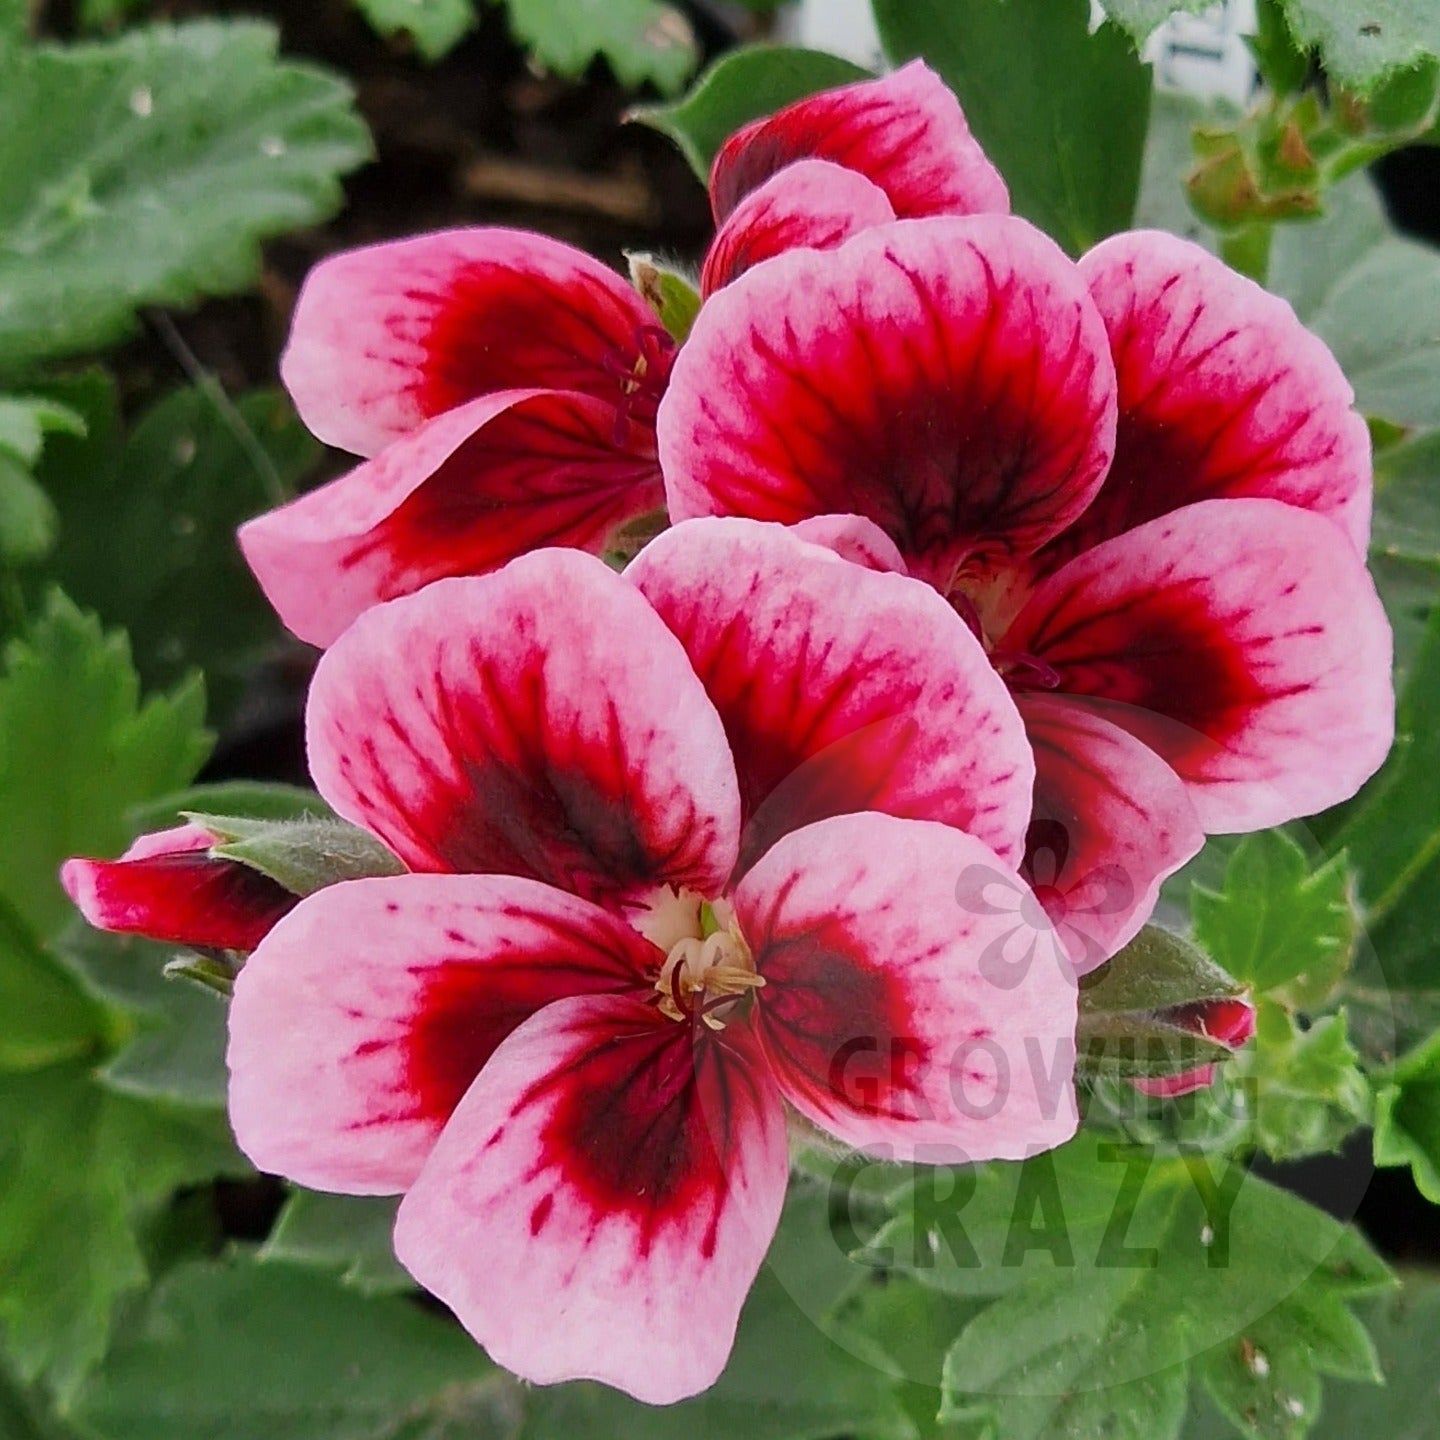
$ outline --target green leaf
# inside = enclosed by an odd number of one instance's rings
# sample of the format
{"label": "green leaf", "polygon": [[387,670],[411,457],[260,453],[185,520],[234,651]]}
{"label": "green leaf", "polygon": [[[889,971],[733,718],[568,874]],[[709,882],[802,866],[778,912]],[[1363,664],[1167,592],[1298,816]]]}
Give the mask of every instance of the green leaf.
{"label": "green leaf", "polygon": [[1440,883],[1440,612],[1436,610],[1398,706],[1396,747],[1379,774],[1366,788],[1331,841],[1335,849],[1345,848],[1357,873],[1367,941],[1342,992],[1356,1018],[1366,1052],[1390,1060],[1440,1026],[1440,948],[1437,944],[1433,898]]}
{"label": "green leaf", "polygon": [[38,476],[60,513],[60,541],[46,570],[80,603],[131,634],[143,680],[150,686],[170,685],[193,668],[202,668],[218,715],[231,709],[257,659],[276,646],[274,618],[234,542],[238,523],[288,497],[316,460],[319,451],[279,392],[257,391],[232,402],[214,386],[178,390],[145,411],[127,436],[121,430],[113,382],[93,373],[58,389],[85,416],[89,431],[84,439],[57,438],[49,445]]}
{"label": "green leaf", "polygon": [[1440,1284],[1434,1276],[1415,1273],[1405,1277],[1404,1289],[1380,1302],[1365,1307],[1365,1316],[1387,1381],[1383,1390],[1347,1384],[1327,1387],[1323,1412],[1310,1440],[1353,1440],[1365,1436],[1384,1436],[1386,1440],[1427,1440],[1434,1434],[1436,1391],[1434,1339],[1440,1328]]}
{"label": "green leaf", "polygon": [[74,913],[57,880],[60,863],[72,855],[114,855],[130,838],[124,816],[129,808],[188,782],[206,756],[210,742],[202,727],[204,695],[197,682],[144,702],[124,637],[103,635],[99,624],[57,593],[28,634],[8,647],[0,683],[0,792],[6,796],[6,823],[0,833],[0,894],[41,941],[51,938]]}
{"label": "green leaf", "polygon": [[634,87],[649,82],[666,95],[676,93],[695,69],[700,53],[691,24],[677,8],[654,0],[607,0],[602,4],[577,4],[572,0],[505,0],[511,30],[543,65],[563,75],[579,77],[597,56],[604,58],[623,85]]}
{"label": "green leaf", "polygon": [[1152,89],[1149,68],[1140,62],[1129,39],[1111,24],[1091,33],[1089,0],[874,0],[875,14],[888,56],[896,62],[924,55],[959,96],[971,128],[1009,184],[1014,208],[1076,254],[1131,223],[1138,193]]}
{"label": "green leaf", "polygon": [[399,1201],[393,1198],[341,1196],[298,1190],[290,1195],[258,1258],[264,1262],[308,1266],[338,1274],[343,1282],[366,1294],[400,1293],[415,1289],[415,1283],[394,1257],[391,1240]]}
{"label": "green leaf", "polygon": [[741,127],[816,92],[867,78],[869,73],[850,62],[822,52],[779,46],[754,46],[730,52],[708,68],[687,95],[675,104],[636,107],[630,117],[667,135],[676,142],[703,183],[708,181],[712,162],[726,139]]}
{"label": "green leaf", "polygon": [[222,840],[211,852],[253,868],[297,895],[305,896],[344,880],[404,874],[404,866],[389,849],[364,830],[340,819],[313,816],[290,820],[257,819],[192,812],[187,818],[205,827]]}
{"label": "green leaf", "polygon": [[[962,1422],[988,1422],[993,1440],[1035,1440],[1084,1435],[1166,1440],[1179,1434],[1192,1367],[1212,1387],[1229,1384],[1218,1351],[1257,1343],[1250,1336],[1297,1337],[1295,1353],[1318,1371],[1358,1374],[1356,1336],[1346,1308],[1350,1301],[1387,1283],[1387,1271],[1358,1235],[1299,1199],[1230,1163],[1222,1172],[1196,1156],[1159,1160],[1145,1151],[1113,1151],[1108,1158],[1115,1200],[1098,1246],[1075,1244],[1074,1256],[1035,1270],[967,1324],[946,1359],[946,1416]],[[1285,1368],[1268,1372],[1276,1383],[1292,1379],[1289,1349]],[[1057,1234],[1071,1233],[1061,1217]],[[1068,1191],[1055,1189],[1062,1208]]]}
{"label": "green leaf", "polygon": [[1440,53],[1440,12],[1430,0],[1387,0],[1356,4],[1356,0],[1283,0],[1293,34],[1301,44],[1318,49],[1331,79],[1361,91],[1369,91],[1388,73]]}
{"label": "green leaf", "polygon": [[1377,1080],[1375,1109],[1374,1154],[1377,1166],[1410,1166],[1417,1188],[1430,1200],[1440,1205],[1440,1034],[1436,1034],[1398,1061],[1390,1072]]}
{"label": "green leaf", "polygon": [[94,1052],[105,1029],[105,1015],[49,950],[44,947],[7,903],[0,902],[0,1014],[6,1018],[0,1030],[0,1070],[33,1068]]}
{"label": "green leaf", "polygon": [[356,0],[357,6],[380,35],[408,34],[424,59],[434,61],[443,58],[477,24],[473,0]]}
{"label": "green leaf", "polygon": [[442,1414],[455,1388],[480,1384],[494,1373],[481,1353],[459,1328],[399,1297],[367,1297],[314,1270],[238,1258],[230,1263],[181,1266],[163,1279],[80,1394],[74,1407],[76,1418],[108,1440],[198,1440],[369,1440],[425,1433],[414,1429],[432,1408]]}
{"label": "green leaf", "polygon": [[1285,1161],[1339,1151],[1345,1139],[1371,1120],[1371,1093],[1350,1037],[1346,1013],[1323,1016],[1306,1030],[1274,1002],[1262,1001],[1258,1006],[1256,1041],[1237,1054],[1225,1081],[1246,1095],[1250,1138],[1270,1159]]}
{"label": "green leaf", "polygon": [[1375,498],[1370,556],[1372,569],[1389,617],[1395,627],[1397,668],[1408,671],[1421,644],[1430,611],[1440,593],[1440,432],[1430,432],[1410,441],[1380,448],[1375,457]]}
{"label": "green leaf", "polygon": [[1440,363],[1440,251],[1399,235],[1388,223],[1378,194],[1369,179],[1359,175],[1328,193],[1326,217],[1312,224],[1283,226],[1276,229],[1268,284],[1292,303],[1303,321],[1327,342],[1354,388],[1362,411],[1408,428],[1440,428],[1440,389],[1434,382]]}
{"label": "green leaf", "polygon": [[1227,866],[1223,888],[1217,891],[1195,886],[1191,899],[1197,941],[1232,975],[1263,993],[1299,981],[1307,994],[1325,995],[1344,969],[1355,940],[1356,920],[1350,897],[1351,877],[1345,856],[1337,856],[1313,870],[1302,848],[1282,832],[1274,830],[1247,836],[1234,851]]}
{"label": "green leaf", "polygon": [[102,43],[0,49],[0,356],[10,369],[101,347],[127,334],[143,304],[188,305],[204,295],[233,293],[250,285],[258,274],[260,240],[323,219],[341,203],[340,176],[369,157],[369,140],[344,83],[312,67],[275,60],[276,32],[262,24],[197,22],[179,27],[157,26]]}
{"label": "green leaf", "polygon": [[0,560],[15,565],[28,563],[42,557],[53,544],[57,520],[52,503],[35,481],[32,471],[42,451],[47,432],[84,433],[84,420],[71,409],[41,397],[0,395]]}
{"label": "green leaf", "polygon": [[[1377,0],[1367,5],[1354,0],[1280,0],[1294,36],[1302,45],[1319,49],[1331,79],[1369,93],[1383,76],[1428,56],[1440,55],[1440,14],[1429,0]],[[1144,39],[1172,13],[1200,13],[1212,7],[1213,0],[1100,0],[1106,12],[1138,41]]]}
{"label": "green leaf", "polygon": [[0,1319],[7,1352],[27,1381],[44,1372],[63,1391],[104,1351],[117,1303],[144,1283],[145,1271],[137,1227],[177,1187],[248,1169],[231,1144],[216,1142],[214,1128],[187,1110],[137,1102],[98,1087],[85,1063],[72,1063],[3,1077],[0,1087],[0,1168],[6,1177],[0,1195]]}
{"label": "green leaf", "polygon": [[1077,1037],[1082,1065],[1088,1074],[1167,1075],[1230,1058],[1230,1048],[1197,1032],[1194,1020],[1183,1013],[1186,1006],[1238,996],[1243,987],[1188,940],[1149,924],[1105,965],[1082,979]]}

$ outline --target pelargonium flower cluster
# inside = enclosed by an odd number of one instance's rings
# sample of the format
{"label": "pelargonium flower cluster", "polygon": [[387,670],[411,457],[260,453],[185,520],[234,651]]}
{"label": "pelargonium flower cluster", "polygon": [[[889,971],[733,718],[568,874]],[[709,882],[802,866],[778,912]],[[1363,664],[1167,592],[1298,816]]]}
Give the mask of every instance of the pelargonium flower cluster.
{"label": "pelargonium flower cluster", "polygon": [[[1076,262],[1019,218],[949,91],[920,64],[804,100],[732,136],[710,176],[717,231],[699,274],[702,309],[681,345],[629,285],[590,257],[540,236],[478,228],[383,245],[324,261],[302,292],[282,372],[316,434],[367,459],[355,471],[244,527],[241,544],[265,591],[295,634],[324,647],[306,711],[311,769],[323,798],[394,851],[407,873],[335,884],[301,901],[245,886],[196,832],[148,841],[121,862],[72,862],[66,881],[94,923],[182,940],[250,948],[230,1010],[231,1115],[240,1144],[260,1167],[322,1190],[402,1195],[396,1253],[502,1363],[537,1383],[592,1376],[661,1403],[703,1390],[723,1369],[742,1302],[777,1224],[788,1168],[787,1128],[899,1160],[1022,1158],[1073,1132],[1076,982],[1137,933],[1169,876],[1212,834],[1268,827],[1344,800],[1377,768],[1393,736],[1389,631],[1364,564],[1371,486],[1368,433],[1334,359],[1283,304],[1196,246],[1152,232],[1114,236]],[[1248,1039],[1254,1018],[1241,1000],[1219,1014],[1227,1045]],[[1003,962],[1020,917],[1050,944]],[[596,558],[661,529],[620,573]],[[1148,1089],[1169,1095],[1209,1080],[1197,1072]]]}

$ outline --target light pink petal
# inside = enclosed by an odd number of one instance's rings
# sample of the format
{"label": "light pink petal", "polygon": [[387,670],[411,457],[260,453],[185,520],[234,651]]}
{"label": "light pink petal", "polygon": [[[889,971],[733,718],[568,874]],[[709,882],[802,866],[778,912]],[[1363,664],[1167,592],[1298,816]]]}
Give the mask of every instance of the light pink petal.
{"label": "light pink petal", "polygon": [[1022,911],[970,903],[977,874],[1021,902],[1030,894],[1020,877],[978,839],[946,827],[865,813],[828,820],[783,838],[757,865],[735,893],[736,915],[766,985],[756,995],[756,1028],[773,1071],[792,1106],[843,1142],[892,1159],[942,1163],[1021,1158],[1069,1139],[1078,1121],[1073,1086],[1077,984],[1072,968],[1054,948],[1035,945]]}
{"label": "light pink petal", "polygon": [[1103,702],[1103,713],[1160,754],[1188,784],[1199,818],[1208,832],[1249,831],[1317,812],[1349,797],[1379,767],[1394,736],[1390,630],[1363,562],[1331,520],[1275,501],[1240,499],[1201,502],[1136,528],[1079,556],[1041,584],[1002,641],[1006,651],[1029,652],[1058,674],[1059,690]]}
{"label": "light pink petal", "polygon": [[311,272],[299,297],[281,370],[285,383],[309,429],[329,444],[366,456],[439,414],[475,398],[518,387],[577,390],[625,409],[638,421],[650,420],[668,368],[669,346],[659,344],[653,313],[621,278],[587,254],[541,235],[497,228],[449,230],[346,252],[324,261]]}
{"label": "light pink petal", "polygon": [[346,1193],[396,1193],[410,1186],[450,1116],[494,1051],[516,1027],[554,1000],[580,995],[648,991],[664,957],[621,920],[576,897],[515,877],[411,875],[343,883],[310,896],[251,956],[237,980],[229,1019],[230,1118],[240,1145],[260,1169],[315,1188]]}
{"label": "light pink petal", "polygon": [[835,814],[866,809],[943,822],[972,831],[1006,858],[1019,861],[1029,812],[1033,765],[1014,703],[966,624],[930,587],[903,576],[869,571],[778,526],[733,519],[703,519],[680,524],[650,542],[627,572],[680,641],[724,722],[736,763],[747,828],[741,846],[742,870],[785,832]]}
{"label": "light pink petal", "polygon": [[240,530],[241,548],[272,604],[300,639],[328,645],[365,609],[445,576],[486,573],[527,551],[554,544],[602,553],[622,526],[664,505],[652,431],[626,426],[617,434],[614,406],[574,391],[514,391],[485,396],[432,419],[347,475],[245,525]]}
{"label": "light pink petal", "polygon": [[1092,507],[1056,547],[1059,558],[1200,499],[1243,496],[1275,499],[1333,517],[1363,554],[1368,540],[1372,486],[1369,434],[1339,365],[1324,343],[1303,327],[1288,304],[1232,270],[1198,245],[1158,231],[1113,236],[1079,262],[1107,327],[1117,368],[1120,416],[1114,465]]}
{"label": "light pink petal", "polygon": [[1209,1088],[1213,1085],[1218,1073],[1218,1066],[1212,1063],[1167,1076],[1153,1077],[1134,1077],[1131,1083],[1136,1090],[1150,1098],[1165,1099],[1176,1098]]}
{"label": "light pink petal", "polygon": [[721,722],[679,645],[635,588],[597,559],[568,550],[545,550],[516,560],[492,576],[437,581],[415,595],[366,611],[321,660],[311,689],[307,718],[310,768],[317,787],[340,814],[380,835],[412,869],[525,875],[592,898],[623,898],[667,883],[714,894],[735,861],[739,816],[735,773]]}
{"label": "light pink petal", "polygon": [[883,190],[900,217],[1009,212],[1009,196],[1003,180],[972,137],[957,98],[925,64],[917,60],[880,79],[855,83],[810,96],[739,130],[723,146],[711,167],[710,194],[717,222],[724,221],[746,196],[783,168],[806,158],[826,159],[863,175]]}
{"label": "light pink petal", "polygon": [[856,515],[822,515],[803,520],[790,527],[793,533],[810,542],[832,550],[843,558],[872,570],[902,574],[908,573],[904,558],[888,535],[872,522]]}
{"label": "light pink petal", "polygon": [[1036,759],[1035,797],[1023,871],[1081,974],[1097,967],[1133,938],[1153,911],[1162,881],[1200,851],[1205,837],[1184,783],[1158,755],[1125,731],[1071,699],[1031,692],[1016,697]]}
{"label": "light pink petal", "polygon": [[212,858],[208,851],[219,839],[201,826],[189,824],[140,837],[117,861],[72,858],[60,869],[63,887],[89,923],[102,930],[133,934],[168,943],[219,949],[253,950],[277,920],[296,905],[299,898],[256,870],[233,861]]}
{"label": "light pink petal", "polygon": [[721,513],[791,523],[827,513],[864,515],[890,535],[915,573],[948,592],[958,570],[1029,553],[1077,518],[1099,485],[1112,453],[1115,416],[1113,369],[1103,327],[1076,269],[1052,242],[1021,220],[986,216],[909,222],[867,230],[831,253],[792,252],[756,268],[707,302],[678,361],[658,419],[660,454],[673,519]]}
{"label": "light pink petal", "polygon": [[584,1378],[599,1379],[649,1403],[671,1403],[709,1387],[725,1368],[740,1309],[777,1225],[787,1180],[787,1146],[782,1106],[771,1081],[730,1035],[703,1034],[693,1049],[690,1029],[635,1001],[612,997],[557,1002],[523,1026],[502,1045],[455,1114],[401,1208],[395,1236],[397,1256],[421,1284],[444,1301],[499,1365],[537,1384]]}
{"label": "light pink petal", "polygon": [[701,270],[701,293],[707,297],[762,261],[796,247],[830,251],[859,231],[895,220],[895,213],[883,190],[856,171],[824,160],[806,160],[787,166],[743,198],[720,225]]}

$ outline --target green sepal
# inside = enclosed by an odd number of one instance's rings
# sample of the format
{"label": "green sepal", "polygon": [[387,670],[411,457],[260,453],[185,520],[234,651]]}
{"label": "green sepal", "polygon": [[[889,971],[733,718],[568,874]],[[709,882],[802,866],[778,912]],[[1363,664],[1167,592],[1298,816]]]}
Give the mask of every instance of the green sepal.
{"label": "green sepal", "polygon": [[1108,962],[1081,980],[1077,1040],[1079,1068],[1087,1076],[1164,1076],[1223,1061],[1231,1055],[1229,1047],[1197,1032],[1190,1007],[1238,997],[1245,988],[1190,941],[1153,925],[1148,926]]}
{"label": "green sepal", "polygon": [[312,815],[291,820],[272,820],[187,812],[186,818],[221,838],[210,852],[213,857],[235,861],[260,872],[293,893],[304,897],[328,886],[348,880],[405,873],[403,865],[384,845],[362,829],[342,820]]}

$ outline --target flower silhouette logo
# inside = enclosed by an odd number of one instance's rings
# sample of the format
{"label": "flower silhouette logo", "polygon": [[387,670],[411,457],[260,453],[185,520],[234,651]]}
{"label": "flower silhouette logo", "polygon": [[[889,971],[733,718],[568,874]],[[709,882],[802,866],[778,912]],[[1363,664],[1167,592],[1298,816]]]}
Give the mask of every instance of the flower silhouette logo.
{"label": "flower silhouette logo", "polygon": [[1070,829],[1058,819],[1037,819],[1029,826],[1023,870],[1028,886],[1008,871],[982,864],[968,866],[956,883],[956,900],[968,913],[989,916],[1012,914],[1015,923],[987,947],[980,958],[980,970],[991,984],[1007,989],[1020,985],[1037,959],[1046,959],[1083,974],[1107,960],[1111,947],[1102,942],[1100,921],[1124,913],[1135,905],[1136,885],[1125,869],[1114,863],[1081,870],[1073,863]]}

